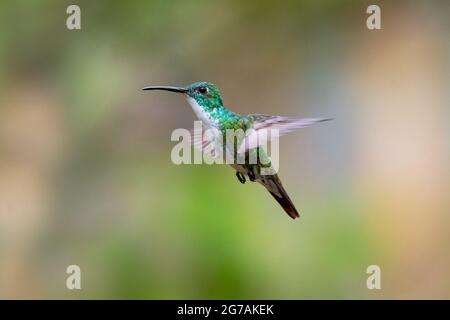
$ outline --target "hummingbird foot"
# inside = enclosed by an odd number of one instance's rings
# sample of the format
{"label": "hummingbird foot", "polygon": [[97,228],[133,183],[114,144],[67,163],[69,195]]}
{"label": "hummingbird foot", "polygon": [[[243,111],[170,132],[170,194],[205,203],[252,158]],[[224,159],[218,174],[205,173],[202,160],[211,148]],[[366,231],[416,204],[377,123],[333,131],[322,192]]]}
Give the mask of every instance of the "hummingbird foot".
{"label": "hummingbird foot", "polygon": [[255,176],[253,171],[248,171],[248,173],[247,173],[249,178],[251,182],[255,182]]}
{"label": "hummingbird foot", "polygon": [[236,176],[241,183],[244,184],[245,184],[246,180],[245,176],[240,172],[238,171],[236,171]]}

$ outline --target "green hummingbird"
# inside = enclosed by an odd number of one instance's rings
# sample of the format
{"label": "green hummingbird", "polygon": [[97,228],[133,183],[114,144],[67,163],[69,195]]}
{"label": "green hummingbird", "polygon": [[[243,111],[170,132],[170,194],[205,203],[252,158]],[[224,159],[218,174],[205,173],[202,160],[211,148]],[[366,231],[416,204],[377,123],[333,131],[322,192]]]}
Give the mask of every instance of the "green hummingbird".
{"label": "green hummingbird", "polygon": [[[235,161],[231,165],[236,171],[236,176],[243,185],[247,178],[253,182],[257,182],[263,185],[292,219],[298,218],[299,214],[284,188],[276,172],[270,170],[272,166],[269,158],[261,145],[271,139],[269,135],[264,134],[262,140],[258,134],[268,130],[277,130],[278,134],[282,135],[297,129],[319,122],[330,120],[329,118],[302,118],[275,116],[260,114],[240,115],[224,107],[220,91],[214,84],[207,82],[197,82],[185,87],[161,86],[147,86],[141,90],[164,90],[184,94],[194,112],[205,128],[217,133],[216,139],[210,139],[205,143],[203,135],[199,141],[194,135],[193,144],[199,146],[203,151],[210,150],[228,150],[230,143],[234,147],[232,155]],[[246,134],[237,137],[231,141],[224,140],[227,130],[238,130],[240,129]],[[263,173],[263,169],[268,169],[269,174]],[[256,161],[249,161],[249,159],[256,159]],[[239,156],[239,159],[244,161],[236,161]]]}

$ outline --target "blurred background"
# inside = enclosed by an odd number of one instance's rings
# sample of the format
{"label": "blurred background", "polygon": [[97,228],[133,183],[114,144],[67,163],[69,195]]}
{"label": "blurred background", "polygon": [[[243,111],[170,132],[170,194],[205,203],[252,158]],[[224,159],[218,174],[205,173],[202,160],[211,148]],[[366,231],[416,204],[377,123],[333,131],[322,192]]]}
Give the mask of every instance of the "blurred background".
{"label": "blurred background", "polygon": [[[357,299],[414,298],[450,299],[450,179],[449,175],[450,135],[450,3],[446,1],[197,1],[6,1],[0,2],[0,298],[193,299],[232,298],[265,299],[353,298]],[[221,88],[225,105],[240,114],[261,113],[311,117],[335,117],[334,121],[310,127],[281,138],[280,178],[302,216],[293,222],[260,185],[239,183],[230,167],[218,165],[174,165],[170,159],[172,130],[193,127],[194,114],[181,95],[140,91],[144,85],[183,85],[202,80],[211,81]],[[382,29],[373,31],[366,29],[366,9],[371,3],[381,6]],[[81,6],[81,30],[66,29],[66,8],[72,3]],[[381,266],[381,290],[366,289],[366,267],[373,264]],[[67,265],[80,265],[82,290],[66,289]]]}

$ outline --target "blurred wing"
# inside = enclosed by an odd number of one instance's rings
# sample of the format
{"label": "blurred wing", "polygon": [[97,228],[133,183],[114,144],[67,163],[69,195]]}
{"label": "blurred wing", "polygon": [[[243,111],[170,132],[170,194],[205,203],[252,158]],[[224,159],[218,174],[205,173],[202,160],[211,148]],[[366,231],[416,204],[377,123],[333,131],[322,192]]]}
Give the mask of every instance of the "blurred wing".
{"label": "blurred wing", "polygon": [[238,150],[239,153],[243,153],[250,149],[255,148],[260,145],[265,144],[279,136],[285,135],[290,132],[310,125],[316,123],[331,120],[330,118],[300,118],[290,117],[274,116],[259,114],[252,114],[247,117],[253,121],[253,128],[243,141]]}
{"label": "blurred wing", "polygon": [[221,151],[221,145],[219,137],[220,133],[221,134],[219,130],[215,128],[203,126],[202,128],[195,128],[190,130],[191,134],[191,142],[194,147],[211,158],[215,158],[221,155],[217,153]]}

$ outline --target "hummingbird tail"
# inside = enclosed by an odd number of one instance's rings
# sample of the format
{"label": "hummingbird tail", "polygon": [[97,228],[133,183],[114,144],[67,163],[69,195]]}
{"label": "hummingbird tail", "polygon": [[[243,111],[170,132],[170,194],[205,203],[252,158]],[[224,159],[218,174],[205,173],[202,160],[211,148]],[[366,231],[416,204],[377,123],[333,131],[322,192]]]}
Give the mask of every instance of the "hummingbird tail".
{"label": "hummingbird tail", "polygon": [[282,185],[281,181],[277,175],[273,175],[261,176],[261,182],[275,199],[292,219],[300,218],[299,214]]}

